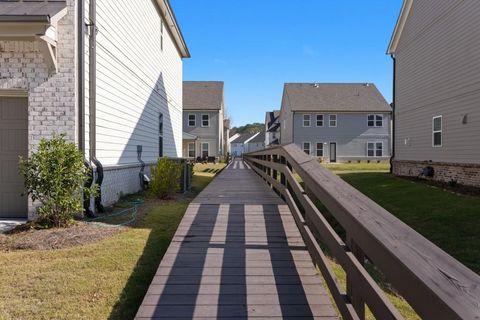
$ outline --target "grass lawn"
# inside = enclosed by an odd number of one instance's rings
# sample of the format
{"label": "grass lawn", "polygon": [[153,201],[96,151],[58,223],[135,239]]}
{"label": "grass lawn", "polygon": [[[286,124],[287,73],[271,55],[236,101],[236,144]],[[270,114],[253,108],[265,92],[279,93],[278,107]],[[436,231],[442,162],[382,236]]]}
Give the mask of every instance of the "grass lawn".
{"label": "grass lawn", "polygon": [[[325,164],[326,167],[376,202],[441,248],[477,273],[480,273],[480,198],[461,195],[419,182],[412,181],[389,175],[389,163],[360,163],[362,164]],[[393,292],[370,270],[372,275],[386,292],[388,297],[404,317],[411,320],[420,318],[403,299]],[[346,289],[346,274],[340,265],[331,260],[332,268],[341,285]],[[367,311],[367,319],[374,319],[371,313]]]}
{"label": "grass lawn", "polygon": [[[180,197],[174,201],[158,203],[153,200],[147,200],[143,208],[143,218],[132,228],[97,243],[56,250],[0,252],[0,319],[133,319],[162,257],[192,197],[203,189],[213,178],[215,173],[225,165],[208,165],[196,167],[193,183],[193,189],[190,195]],[[202,172],[210,167],[215,172]]]}

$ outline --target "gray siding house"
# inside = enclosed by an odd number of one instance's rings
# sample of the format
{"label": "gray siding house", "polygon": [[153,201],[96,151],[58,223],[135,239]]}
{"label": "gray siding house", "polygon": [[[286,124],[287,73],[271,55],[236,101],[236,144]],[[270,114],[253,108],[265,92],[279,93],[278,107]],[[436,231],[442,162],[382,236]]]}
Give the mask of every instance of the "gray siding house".
{"label": "gray siding house", "polygon": [[280,140],[280,122],[279,118],[280,114],[280,110],[275,110],[270,112],[266,112],[265,121],[265,146],[274,145],[275,145],[279,144]]}
{"label": "gray siding house", "polygon": [[389,160],[391,153],[391,108],[374,84],[329,84],[307,83],[286,83],[284,88],[280,118],[282,144],[294,143],[307,153],[324,161],[335,162],[356,161],[361,160],[384,161]]}
{"label": "gray siding house", "polygon": [[394,60],[394,100],[395,120],[393,172],[398,175],[407,176],[418,176],[427,165],[434,169],[433,178],[445,182],[455,181],[464,185],[480,186],[480,19],[480,2],[476,0],[406,0],[404,4],[388,49]]}
{"label": "gray siding house", "polygon": [[265,132],[259,132],[251,139],[246,143],[245,152],[245,153],[258,151],[261,150],[265,149]]}
{"label": "gray siding house", "polygon": [[248,145],[249,141],[256,137],[259,133],[255,133],[253,134],[241,134],[231,141],[231,150],[232,156],[237,157],[241,157],[243,154],[248,152]]}
{"label": "gray siding house", "polygon": [[225,138],[226,133],[224,129],[224,83],[217,81],[183,81],[183,151],[184,157],[191,158],[221,157],[226,154],[225,145],[226,147]]}

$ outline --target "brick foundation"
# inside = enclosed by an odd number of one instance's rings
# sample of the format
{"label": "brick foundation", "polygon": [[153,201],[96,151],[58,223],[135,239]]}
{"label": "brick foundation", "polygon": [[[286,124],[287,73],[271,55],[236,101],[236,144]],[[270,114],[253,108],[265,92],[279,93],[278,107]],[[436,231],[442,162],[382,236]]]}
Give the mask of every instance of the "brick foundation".
{"label": "brick foundation", "polygon": [[425,167],[429,166],[433,167],[435,172],[433,179],[437,181],[448,182],[454,181],[460,184],[468,186],[480,187],[480,164],[469,164],[447,163],[420,161],[415,161],[393,160],[393,174],[400,176],[418,177]]}

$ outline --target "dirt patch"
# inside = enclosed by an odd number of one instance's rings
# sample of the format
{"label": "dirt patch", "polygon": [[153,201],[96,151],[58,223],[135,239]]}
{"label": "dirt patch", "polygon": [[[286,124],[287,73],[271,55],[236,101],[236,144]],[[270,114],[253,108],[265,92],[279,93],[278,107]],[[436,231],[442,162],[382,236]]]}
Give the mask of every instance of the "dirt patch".
{"label": "dirt patch", "polygon": [[25,250],[47,250],[58,249],[96,242],[105,238],[126,230],[126,228],[115,227],[103,224],[78,222],[77,224],[67,228],[40,229],[19,228],[7,234],[0,235],[0,250],[4,251]]}

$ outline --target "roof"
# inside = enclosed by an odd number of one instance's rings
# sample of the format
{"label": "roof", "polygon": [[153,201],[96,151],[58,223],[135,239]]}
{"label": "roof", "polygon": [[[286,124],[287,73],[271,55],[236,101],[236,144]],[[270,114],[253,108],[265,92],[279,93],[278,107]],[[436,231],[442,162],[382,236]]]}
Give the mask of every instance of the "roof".
{"label": "roof", "polygon": [[279,127],[279,120],[280,110],[275,110],[266,113],[267,130],[268,132],[272,132],[277,131],[277,130]]}
{"label": "roof", "polygon": [[404,0],[402,7],[401,12],[399,16],[393,33],[387,50],[387,54],[395,54],[400,38],[406,23],[408,17],[410,13],[413,2],[413,0]]}
{"label": "roof", "polygon": [[34,1],[6,0],[0,0],[0,22],[42,22],[49,23],[50,19],[62,11],[66,8],[66,0]]}
{"label": "roof", "polygon": [[340,112],[392,112],[391,107],[373,83],[325,83],[321,84],[313,83],[287,83],[284,87],[284,99],[288,100],[281,103],[290,111],[319,111],[323,112],[327,111]]}
{"label": "roof", "polygon": [[265,141],[265,132],[260,132],[259,134],[254,137],[254,138],[247,142],[250,143],[260,143],[258,142],[264,143]]}
{"label": "roof", "polygon": [[230,143],[245,143],[249,140],[258,135],[258,133],[254,133],[252,134],[242,134],[237,138]]}
{"label": "roof", "polygon": [[172,34],[175,44],[182,58],[190,58],[191,56],[183,36],[175,16],[170,4],[169,0],[157,0],[157,4],[158,4],[163,15],[166,20],[165,24]]}
{"label": "roof", "polygon": [[221,110],[223,107],[223,100],[224,96],[223,92],[224,88],[224,83],[220,81],[183,81],[183,110]]}

